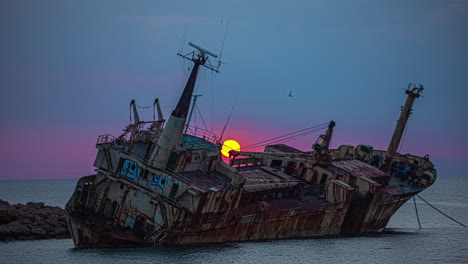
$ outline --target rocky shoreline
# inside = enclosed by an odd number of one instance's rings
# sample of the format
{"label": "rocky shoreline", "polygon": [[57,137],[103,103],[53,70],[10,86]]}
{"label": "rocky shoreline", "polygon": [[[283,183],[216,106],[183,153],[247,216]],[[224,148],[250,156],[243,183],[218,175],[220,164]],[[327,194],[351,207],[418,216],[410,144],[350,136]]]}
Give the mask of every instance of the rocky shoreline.
{"label": "rocky shoreline", "polygon": [[59,207],[46,206],[41,202],[29,202],[25,205],[21,204],[10,205],[7,201],[0,200],[0,241],[28,240],[39,239],[66,238],[70,238],[70,235],[66,221],[65,210]]}

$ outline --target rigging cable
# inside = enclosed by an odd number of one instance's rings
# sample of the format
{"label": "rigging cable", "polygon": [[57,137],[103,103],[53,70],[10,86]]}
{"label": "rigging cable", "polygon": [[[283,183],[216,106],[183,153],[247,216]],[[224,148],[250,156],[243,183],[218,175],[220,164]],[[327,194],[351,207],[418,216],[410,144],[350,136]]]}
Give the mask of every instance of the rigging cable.
{"label": "rigging cable", "polygon": [[223,129],[220,137],[220,141],[222,140],[225,130],[230,120],[232,114],[237,103],[237,102],[239,95],[237,95],[233,105],[230,113],[227,120],[225,125]]}
{"label": "rigging cable", "polygon": [[263,148],[263,146],[271,144],[283,143],[297,139],[305,136],[319,131],[325,129],[325,127],[324,127],[305,132],[288,137],[275,140],[264,143],[265,144],[258,145],[254,147],[250,147],[251,150],[255,150]]}
{"label": "rigging cable", "polygon": [[467,226],[451,217],[441,211],[420,196],[419,195],[415,195],[417,196],[423,201],[431,207],[440,213],[453,221],[466,228],[467,228]]}
{"label": "rigging cable", "polygon": [[200,111],[197,104],[195,104],[195,106],[197,110],[204,125],[206,131],[208,131],[207,127]]}
{"label": "rigging cable", "polygon": [[255,150],[263,148],[263,146],[268,145],[288,142],[299,138],[305,136],[319,131],[325,129],[325,127],[314,130],[310,131],[309,131],[295,135],[289,137],[283,138],[279,138],[279,139],[266,142],[262,143],[264,144],[259,144],[255,146],[249,146],[249,148]]}
{"label": "rigging cable", "polygon": [[187,32],[185,29],[180,43],[180,44],[178,52],[181,53],[182,53],[183,47],[184,42],[185,44],[185,40],[187,33]]}
{"label": "rigging cable", "polygon": [[[244,147],[246,148],[257,147],[257,145],[263,145],[266,143],[273,141],[275,141],[275,142],[279,140],[280,142],[285,137],[298,135],[298,133],[302,133],[308,130],[315,129],[313,128],[321,127],[325,125],[328,125],[328,122],[326,122],[318,125],[306,128],[293,132],[283,135],[272,138],[255,143]],[[319,128],[322,129],[324,128]]]}
{"label": "rigging cable", "polygon": [[415,211],[416,214],[419,227],[420,230],[422,228],[421,225],[419,216],[417,208],[415,196],[413,196],[414,205]]}
{"label": "rigging cable", "polygon": [[228,21],[228,24],[226,28],[225,34],[223,39],[222,46],[220,52],[219,60],[218,61],[220,66],[221,62],[221,59],[223,52],[224,45],[228,31],[230,25],[230,21]]}
{"label": "rigging cable", "polygon": [[212,133],[214,128],[214,92],[213,75],[213,71],[210,71],[211,75],[211,120],[212,118],[211,128],[210,132]]}
{"label": "rigging cable", "polygon": [[400,153],[405,141],[406,135],[408,128],[408,123],[405,127],[403,138],[403,140],[398,151],[398,153]]}

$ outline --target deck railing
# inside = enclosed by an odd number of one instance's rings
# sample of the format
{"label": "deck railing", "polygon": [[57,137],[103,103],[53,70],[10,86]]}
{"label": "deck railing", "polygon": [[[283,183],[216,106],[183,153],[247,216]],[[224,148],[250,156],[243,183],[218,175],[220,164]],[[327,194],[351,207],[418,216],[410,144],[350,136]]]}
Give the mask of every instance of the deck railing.
{"label": "deck railing", "polygon": [[219,140],[218,136],[211,132],[197,127],[190,127],[190,125],[186,131],[186,135],[192,136],[196,138],[192,139],[188,137],[182,142],[181,143],[183,147],[186,147],[192,149],[215,149],[217,145],[218,145],[220,140]]}
{"label": "deck railing", "polygon": [[198,127],[188,126],[188,129],[186,130],[186,134],[191,135],[196,137],[201,138],[210,142],[214,144],[218,143],[219,140],[217,135],[211,132],[204,129]]}
{"label": "deck railing", "polygon": [[114,142],[116,138],[113,136],[109,134],[103,134],[105,135],[100,135],[97,140],[96,145],[110,143]]}

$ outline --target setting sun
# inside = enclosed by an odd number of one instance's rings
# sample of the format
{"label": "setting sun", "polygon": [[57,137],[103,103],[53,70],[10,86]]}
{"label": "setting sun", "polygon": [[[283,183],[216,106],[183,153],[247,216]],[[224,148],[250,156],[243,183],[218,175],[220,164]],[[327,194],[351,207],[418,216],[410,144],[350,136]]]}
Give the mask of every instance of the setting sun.
{"label": "setting sun", "polygon": [[226,157],[229,157],[229,151],[233,150],[236,151],[240,151],[240,145],[237,141],[233,140],[227,140],[225,141],[224,142],[221,151],[222,155]]}

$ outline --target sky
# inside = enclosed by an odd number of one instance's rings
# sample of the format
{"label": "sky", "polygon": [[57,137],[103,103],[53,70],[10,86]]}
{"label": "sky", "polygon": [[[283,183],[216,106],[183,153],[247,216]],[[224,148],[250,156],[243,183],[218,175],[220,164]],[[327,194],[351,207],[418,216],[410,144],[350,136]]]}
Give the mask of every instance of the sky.
{"label": "sky", "polygon": [[[0,118],[0,179],[46,179],[77,178],[94,173],[93,162],[97,151],[94,145],[99,134],[112,134],[118,136],[129,121],[129,103],[134,98],[139,106],[151,106],[155,98],[159,98],[166,119],[174,108],[184,87],[191,64],[176,55],[183,37],[219,55],[223,46],[221,72],[217,74],[205,69],[200,71],[195,93],[203,95],[197,100],[200,112],[192,122],[220,134],[234,105],[234,109],[223,139],[234,139],[245,146],[270,138],[333,120],[337,123],[331,147],[335,148],[342,144],[371,144],[376,149],[386,149],[406,98],[404,90],[410,82],[425,85],[422,98],[416,99],[400,152],[423,156],[428,154],[438,170],[439,177],[466,176],[468,120],[467,116],[468,80],[468,2],[455,0],[375,1],[360,0],[256,1],[0,1],[0,83],[1,91]],[[319,134],[315,133],[286,144],[308,152]],[[152,119],[152,110],[140,109],[141,119]],[[182,51],[187,53],[193,50],[185,43]]]}

